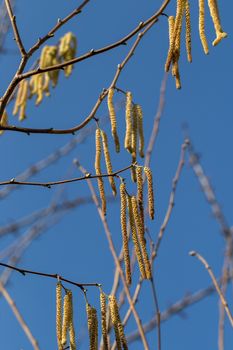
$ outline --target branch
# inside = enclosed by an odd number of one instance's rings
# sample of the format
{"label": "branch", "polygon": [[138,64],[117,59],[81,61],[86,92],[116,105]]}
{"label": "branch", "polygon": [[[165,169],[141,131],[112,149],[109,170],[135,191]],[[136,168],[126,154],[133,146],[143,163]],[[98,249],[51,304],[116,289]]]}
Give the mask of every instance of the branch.
{"label": "branch", "polygon": [[210,266],[204,258],[203,256],[202,256],[198,253],[194,251],[192,251],[188,254],[191,256],[193,256],[197,258],[204,266],[207,270],[213,282],[214,286],[216,290],[219,295],[220,299],[231,324],[232,328],[233,326],[233,317],[231,313],[227,302],[219,286],[216,278]]}
{"label": "branch", "polygon": [[11,180],[7,181],[0,182],[0,186],[7,185],[14,185],[33,186],[38,186],[42,187],[51,188],[52,186],[70,183],[90,179],[110,177],[116,177],[121,173],[129,169],[134,165],[132,164],[119,170],[113,173],[109,174],[96,175],[92,175],[88,172],[85,176],[79,177],[59,181],[47,182],[28,182],[18,181],[13,178]]}
{"label": "branch", "polygon": [[74,285],[78,287],[83,291],[85,291],[84,285],[85,286],[90,286],[99,287],[102,285],[98,283],[78,283],[71,280],[65,278],[57,274],[50,274],[36,271],[19,268],[18,268],[14,266],[3,263],[0,263],[0,266],[6,267],[16,271],[20,273],[25,276],[26,274],[30,274],[37,275],[42,277],[46,277],[51,278],[58,279],[70,284]]}

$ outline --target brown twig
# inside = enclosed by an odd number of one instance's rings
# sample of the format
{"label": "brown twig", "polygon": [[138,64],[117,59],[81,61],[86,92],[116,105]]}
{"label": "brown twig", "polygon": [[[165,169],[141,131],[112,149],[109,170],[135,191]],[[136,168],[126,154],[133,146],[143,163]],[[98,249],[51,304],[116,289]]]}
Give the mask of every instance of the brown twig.
{"label": "brown twig", "polygon": [[219,286],[216,278],[210,266],[204,258],[203,256],[202,256],[198,253],[194,251],[192,251],[188,254],[191,256],[193,256],[197,258],[204,266],[207,270],[211,278],[213,283],[216,290],[219,295],[221,301],[224,307],[226,313],[228,317],[232,327],[233,327],[233,317],[230,310],[227,302]]}
{"label": "brown twig", "polygon": [[[225,312],[224,307],[221,301],[219,301],[219,315],[218,334],[218,350],[224,350],[224,332],[225,316]],[[229,275],[229,258],[226,253],[225,256],[222,271],[222,284],[221,289],[224,296],[225,296],[226,291],[228,283]]]}
{"label": "brown twig", "polygon": [[102,286],[98,283],[78,283],[71,280],[67,279],[63,277],[58,274],[52,274],[46,273],[30,270],[20,268],[10,265],[4,263],[0,263],[0,266],[6,267],[16,271],[20,273],[25,276],[26,274],[30,274],[37,275],[42,277],[46,277],[50,278],[59,279],[63,281],[78,287],[83,291],[85,291],[85,289],[84,287],[92,286],[97,287]]}
{"label": "brown twig", "polygon": [[110,174],[94,175],[90,175],[92,174],[88,173],[84,176],[80,177],[58,181],[46,182],[28,182],[18,181],[14,178],[10,179],[12,180],[0,182],[0,186],[7,185],[14,185],[33,186],[38,186],[42,187],[51,188],[52,186],[64,184],[81,181],[83,180],[108,177],[113,176],[111,177],[116,177],[121,173],[131,168],[134,165],[130,165]]}
{"label": "brown twig", "polygon": [[35,350],[39,350],[39,348],[37,340],[36,340],[31,332],[31,331],[23,318],[16,305],[14,301],[7,290],[6,289],[0,281],[0,291],[6,300],[13,312],[15,316],[23,330],[33,347],[34,349]]}
{"label": "brown twig", "polygon": [[11,5],[10,0],[5,0],[5,3],[8,13],[10,19],[14,34],[14,38],[17,44],[22,57],[22,58],[26,56],[27,55],[23,44],[20,36],[18,28],[16,22],[16,17],[13,13]]}

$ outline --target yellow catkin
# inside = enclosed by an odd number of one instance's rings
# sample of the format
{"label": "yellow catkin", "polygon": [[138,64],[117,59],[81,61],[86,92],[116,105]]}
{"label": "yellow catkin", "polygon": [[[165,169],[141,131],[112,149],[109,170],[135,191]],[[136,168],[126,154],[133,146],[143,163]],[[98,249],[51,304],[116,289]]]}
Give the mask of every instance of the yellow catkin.
{"label": "yellow catkin", "polygon": [[148,205],[149,215],[152,221],[154,218],[154,198],[153,183],[153,179],[151,169],[148,167],[144,167],[144,171],[147,179],[148,191]]}
{"label": "yellow catkin", "polygon": [[137,185],[137,199],[139,208],[139,212],[143,228],[144,228],[144,212],[143,195],[143,182],[142,171],[142,167],[138,167],[140,166],[136,167],[136,171]]}
{"label": "yellow catkin", "polygon": [[101,318],[102,333],[103,339],[103,350],[108,350],[109,348],[108,341],[107,328],[107,324],[106,313],[107,315],[106,308],[106,296],[102,291],[100,294],[100,300]]}
{"label": "yellow catkin", "polygon": [[87,303],[86,305],[86,309],[88,326],[89,336],[90,346],[90,350],[97,350],[98,348],[98,322],[96,309],[92,307]]}
{"label": "yellow catkin", "polygon": [[73,318],[71,324],[70,322],[69,330],[70,346],[70,350],[76,350],[76,346],[75,333],[73,321]]}
{"label": "yellow catkin", "polygon": [[116,297],[113,295],[109,295],[109,304],[111,321],[113,325],[115,334],[115,338],[116,342],[117,350],[121,350],[122,349],[121,345],[121,341],[118,324],[121,323],[120,319],[118,306],[117,304]]}
{"label": "yellow catkin", "polygon": [[122,233],[123,249],[125,267],[126,281],[129,286],[131,283],[131,276],[130,257],[128,243],[127,226],[126,213],[127,205],[127,201],[126,188],[124,183],[121,183],[120,188],[121,208],[121,212],[120,216],[121,220],[121,229]]}
{"label": "yellow catkin", "polygon": [[227,33],[223,31],[220,21],[218,8],[217,1],[215,0],[208,0],[208,4],[210,12],[213,22],[216,34],[216,38],[212,43],[213,46],[216,46],[222,39],[227,37]]}
{"label": "yellow catkin", "polygon": [[56,288],[56,330],[57,338],[58,350],[62,350],[63,349],[62,342],[62,286],[60,282],[58,282]]}
{"label": "yellow catkin", "polygon": [[137,200],[136,197],[132,196],[131,201],[132,199],[132,208],[135,222],[138,234],[138,237],[141,250],[144,263],[145,271],[146,275],[146,279],[151,279],[152,275],[151,274],[151,267],[149,259],[147,252],[146,245],[146,241],[144,237],[144,228],[142,224],[141,219],[138,212]]}
{"label": "yellow catkin", "polygon": [[72,309],[72,292],[69,290],[67,290],[64,299],[63,309],[63,313],[62,332],[62,345],[63,347],[66,345],[67,341],[67,334],[70,324],[72,317],[73,310]]}
{"label": "yellow catkin", "polygon": [[13,115],[16,115],[19,111],[19,120],[21,121],[25,119],[26,117],[25,112],[27,103],[28,93],[28,81],[26,80],[22,80],[19,85],[16,98],[14,107],[13,111]]}
{"label": "yellow catkin", "polygon": [[[0,126],[7,126],[8,124],[8,115],[5,109],[4,111],[0,122]],[[0,134],[1,136],[4,132],[4,130],[0,130]]]}
{"label": "yellow catkin", "polygon": [[[136,173],[135,166],[132,166],[131,169],[131,178],[132,182],[136,183]],[[132,155],[132,162],[133,164],[136,160]]]}
{"label": "yellow catkin", "polygon": [[138,124],[137,106],[137,105],[134,104],[132,110],[132,130],[131,141],[131,145],[132,157],[134,157],[136,161],[137,151],[137,142]]}
{"label": "yellow catkin", "polygon": [[204,1],[206,0],[199,0],[199,34],[200,38],[203,48],[205,54],[208,54],[209,52],[209,50],[207,40],[205,33],[205,5]]}
{"label": "yellow catkin", "polygon": [[111,130],[115,145],[116,152],[119,153],[120,151],[120,147],[119,138],[117,133],[117,129],[116,116],[115,110],[113,102],[114,90],[114,88],[110,88],[108,92],[108,96],[107,103],[108,104],[109,116],[111,124]]}
{"label": "yellow catkin", "polygon": [[124,328],[122,324],[123,323],[118,323],[118,327],[121,343],[124,350],[128,350],[128,347],[126,338],[124,332]]}
{"label": "yellow catkin", "polygon": [[137,234],[133,212],[132,203],[132,198],[131,196],[127,196],[127,203],[128,207],[129,217],[130,226],[132,234],[132,240],[134,244],[136,257],[138,262],[139,268],[141,275],[142,279],[146,279],[146,274],[143,260],[142,255],[140,248],[139,242]]}
{"label": "yellow catkin", "polygon": [[[108,144],[108,139],[106,134],[102,129],[101,131],[101,135],[103,147],[105,160],[107,172],[109,174],[113,173],[111,161],[109,149]],[[113,195],[116,196],[117,192],[115,183],[113,175],[108,177],[110,185],[112,189]]]}
{"label": "yellow catkin", "polygon": [[[72,32],[68,32],[60,39],[59,50],[59,58],[65,62],[70,60],[74,58],[76,54],[77,48],[77,40],[75,36]],[[68,77],[72,73],[73,65],[69,65],[65,67],[64,66],[65,76]]]}
{"label": "yellow catkin", "polygon": [[191,42],[191,28],[190,11],[190,7],[189,0],[186,0],[185,3],[185,10],[186,28],[186,46],[187,58],[190,63],[192,62]]}
{"label": "yellow catkin", "polygon": [[180,36],[179,32],[181,31],[183,12],[184,7],[183,5],[183,1],[185,0],[177,0],[177,8],[175,21],[173,33],[171,43],[170,42],[167,58],[165,65],[165,71],[168,72],[172,61],[174,57],[174,54],[175,46],[177,47],[179,44],[180,38],[179,40]]}
{"label": "yellow catkin", "polygon": [[131,146],[132,128],[132,93],[130,92],[126,92],[126,109],[125,113],[126,127],[125,138],[124,147],[131,153],[132,151]]}
{"label": "yellow catkin", "polygon": [[[100,176],[101,174],[102,176],[101,167],[101,132],[99,128],[97,128],[96,131],[96,150],[95,163],[95,167],[96,175]],[[106,215],[106,199],[104,187],[104,182],[102,177],[98,177],[97,179],[100,196],[100,197],[102,204],[102,210],[104,215]]]}
{"label": "yellow catkin", "polygon": [[137,116],[137,123],[139,139],[139,153],[141,158],[145,157],[144,156],[144,137],[143,120],[143,114],[142,109],[140,105],[136,104],[134,108]]}

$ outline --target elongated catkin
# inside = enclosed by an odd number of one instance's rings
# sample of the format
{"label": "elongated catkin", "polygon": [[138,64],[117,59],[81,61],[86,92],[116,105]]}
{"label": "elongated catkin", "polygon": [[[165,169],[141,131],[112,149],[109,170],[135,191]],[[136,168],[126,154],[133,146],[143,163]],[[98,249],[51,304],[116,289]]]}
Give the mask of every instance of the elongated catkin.
{"label": "elongated catkin", "polygon": [[139,242],[137,234],[133,212],[132,203],[132,197],[128,195],[127,198],[127,202],[129,215],[129,219],[132,235],[132,239],[134,244],[136,257],[138,262],[139,268],[141,275],[142,279],[146,279],[146,274],[143,259],[142,254],[140,248]]}
{"label": "elongated catkin", "polygon": [[185,0],[185,10],[186,28],[186,46],[187,58],[190,63],[192,62],[191,42],[191,28],[190,11],[190,7],[189,0]]}
{"label": "elongated catkin", "polygon": [[72,312],[71,313],[69,327],[69,336],[70,346],[70,350],[76,350],[76,346],[75,333],[74,327],[73,314],[73,306],[72,293],[70,293],[70,307]]}
{"label": "elongated catkin", "polygon": [[127,93],[126,91],[126,108],[125,115],[126,125],[125,140],[124,145],[127,150],[131,153],[132,151],[131,145],[132,131],[132,93],[128,91]]}
{"label": "elongated catkin", "polygon": [[143,182],[142,171],[142,167],[137,166],[136,169],[137,187],[137,198],[139,209],[139,213],[141,220],[143,228],[144,228],[144,212],[143,195]]}
{"label": "elongated catkin", "polygon": [[205,5],[204,1],[206,0],[199,0],[199,34],[200,38],[203,48],[205,54],[208,54],[209,52],[208,44],[205,32]]}
{"label": "elongated catkin", "polygon": [[138,237],[141,250],[144,263],[144,266],[146,275],[146,279],[151,279],[152,275],[151,274],[151,267],[149,259],[147,252],[146,245],[146,241],[144,237],[144,228],[142,224],[141,219],[138,212],[137,200],[135,196],[132,196],[131,201],[132,199],[132,208],[135,222],[138,234]]}
{"label": "elongated catkin", "polygon": [[128,350],[128,347],[126,337],[124,333],[124,328],[122,324],[123,323],[118,323],[118,329],[119,333],[122,346],[124,350]]}
{"label": "elongated catkin", "polygon": [[63,309],[63,313],[62,332],[62,345],[63,347],[66,345],[67,341],[67,334],[72,316],[73,311],[72,308],[72,292],[69,290],[67,290],[64,299]]}
{"label": "elongated catkin", "polygon": [[120,144],[118,135],[117,130],[116,114],[113,101],[114,92],[114,88],[110,88],[108,92],[108,97],[107,102],[108,106],[109,114],[111,125],[111,130],[115,145],[116,152],[119,153],[120,151]]}
{"label": "elongated catkin", "polygon": [[98,348],[98,322],[96,309],[93,307],[91,307],[87,302],[86,307],[86,309],[88,326],[89,336],[90,346],[90,350],[97,350]]}
{"label": "elongated catkin", "polygon": [[[109,174],[113,173],[111,161],[109,149],[108,144],[108,139],[106,134],[102,129],[101,131],[101,135],[103,147],[104,152],[105,162],[108,175]],[[110,176],[108,177],[110,185],[112,189],[113,195],[116,196],[117,192],[114,177],[112,176]]]}
{"label": "elongated catkin", "polygon": [[[1,121],[0,122],[0,126],[7,126],[8,124],[8,115],[6,111],[5,109],[2,115]],[[0,134],[1,136],[4,132],[4,130],[0,130]]]}
{"label": "elongated catkin", "polygon": [[[100,176],[102,175],[101,168],[101,133],[99,128],[97,128],[96,131],[96,150],[95,163],[95,167],[96,175]],[[106,215],[106,199],[104,187],[104,182],[102,177],[98,177],[97,180],[100,196],[100,197],[102,204],[102,210],[104,215]]]}
{"label": "elongated catkin", "polygon": [[136,158],[135,159],[136,161],[137,153],[137,143],[138,125],[138,120],[137,105],[135,104],[133,104],[132,113],[132,128],[131,143],[131,147],[132,157]]}
{"label": "elongated catkin", "polygon": [[217,2],[216,0],[208,0],[208,4],[210,12],[213,22],[216,34],[216,38],[212,43],[213,46],[216,46],[222,39],[227,37],[227,33],[223,31],[220,21],[219,12]]}
{"label": "elongated catkin", "polygon": [[121,341],[118,324],[121,323],[120,317],[119,315],[119,311],[116,299],[117,298],[113,295],[109,295],[109,301],[110,315],[112,323],[114,328],[116,344],[117,346],[117,350],[121,350]]}
{"label": "elongated catkin", "polygon": [[106,314],[107,316],[106,305],[106,296],[102,291],[100,294],[100,300],[101,318],[102,333],[103,339],[103,350],[108,350],[109,348],[108,342],[107,327],[107,321]]}
{"label": "elongated catkin", "polygon": [[135,112],[137,117],[137,123],[139,139],[139,154],[141,158],[144,158],[144,136],[143,119],[143,114],[141,106],[138,104],[136,104],[134,108],[135,108]]}
{"label": "elongated catkin", "polygon": [[153,179],[151,169],[147,167],[144,167],[144,171],[147,179],[148,191],[148,205],[149,215],[152,221],[154,218],[154,198],[153,183]]}
{"label": "elongated catkin", "polygon": [[131,283],[131,276],[130,257],[128,244],[127,227],[126,213],[127,205],[127,201],[126,188],[124,183],[121,183],[120,186],[121,209],[121,216],[120,214],[121,220],[121,229],[122,233],[123,249],[125,267],[126,281],[129,286]]}
{"label": "elongated catkin", "polygon": [[58,282],[56,286],[56,329],[57,339],[58,349],[61,350],[63,349],[62,342],[62,287],[61,282]]}

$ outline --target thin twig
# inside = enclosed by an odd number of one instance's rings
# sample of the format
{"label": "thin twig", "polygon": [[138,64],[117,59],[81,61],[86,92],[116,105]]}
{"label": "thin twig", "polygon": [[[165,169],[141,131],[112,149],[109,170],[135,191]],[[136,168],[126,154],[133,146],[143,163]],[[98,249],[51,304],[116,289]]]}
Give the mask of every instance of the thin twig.
{"label": "thin twig", "polygon": [[63,277],[58,274],[52,274],[41,272],[20,268],[10,265],[4,263],[0,263],[0,266],[6,267],[16,271],[20,273],[25,276],[27,274],[31,274],[40,276],[45,277],[58,279],[58,278],[63,281],[76,286],[80,288],[83,292],[85,290],[84,286],[91,286],[98,287],[101,285],[98,283],[78,283],[71,280],[67,279]]}
{"label": "thin twig", "polygon": [[[219,315],[218,334],[218,350],[224,350],[224,334],[225,316],[225,312],[223,304],[219,300]],[[229,258],[226,253],[225,256],[222,271],[222,284],[221,289],[224,296],[225,296],[226,291],[228,283],[229,267]]]}
{"label": "thin twig", "polygon": [[33,347],[34,349],[35,350],[39,350],[38,342],[37,341],[32,334],[30,329],[23,318],[16,305],[9,293],[3,285],[1,281],[0,284],[0,291],[6,300],[13,312],[15,316],[23,330]]}
{"label": "thin twig", "polygon": [[216,290],[219,295],[221,301],[224,307],[226,313],[228,317],[232,327],[233,327],[233,317],[230,310],[227,302],[219,286],[216,278],[210,266],[204,258],[203,256],[198,253],[194,251],[192,251],[189,253],[191,257],[192,256],[196,257],[204,266],[207,270],[212,280]]}

